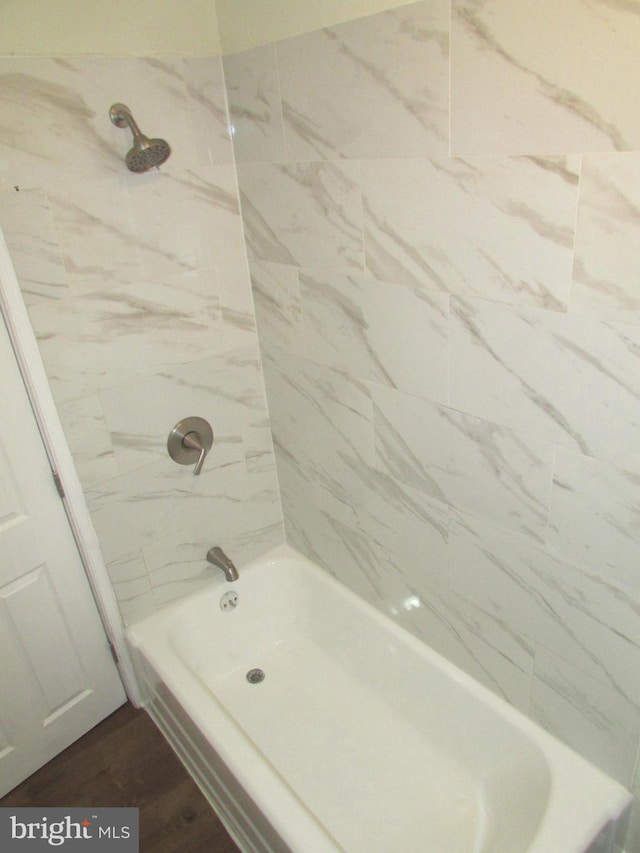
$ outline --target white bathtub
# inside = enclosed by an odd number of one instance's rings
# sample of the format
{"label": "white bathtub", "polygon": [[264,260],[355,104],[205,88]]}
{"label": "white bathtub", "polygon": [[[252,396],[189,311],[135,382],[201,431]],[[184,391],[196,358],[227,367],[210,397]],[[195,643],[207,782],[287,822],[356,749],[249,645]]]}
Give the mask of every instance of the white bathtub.
{"label": "white bathtub", "polygon": [[[569,853],[610,851],[617,822],[631,799],[627,791],[335,581],[287,545],[240,569],[239,581],[229,584],[213,570],[211,585],[128,629],[128,638],[152,716],[198,782],[242,850],[305,853]],[[235,609],[221,610],[220,598],[232,589],[239,596]],[[245,674],[256,667],[264,672],[264,681],[250,684]]]}

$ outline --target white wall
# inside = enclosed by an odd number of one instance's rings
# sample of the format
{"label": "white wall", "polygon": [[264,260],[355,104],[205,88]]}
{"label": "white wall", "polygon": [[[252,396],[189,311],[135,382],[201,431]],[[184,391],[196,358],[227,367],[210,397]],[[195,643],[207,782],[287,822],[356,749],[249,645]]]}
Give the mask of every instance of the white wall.
{"label": "white wall", "polygon": [[405,0],[216,0],[222,50],[225,54],[238,52],[256,46],[371,14],[406,4]]}
{"label": "white wall", "polygon": [[90,0],[3,0],[1,12],[0,55],[44,56],[107,55],[117,56],[198,55],[217,55],[221,52],[230,53],[402,5],[404,0]]}
{"label": "white wall", "polygon": [[98,0],[3,0],[1,6],[0,55],[49,56],[72,55],[152,56],[157,55],[218,55],[220,48],[214,0]]}

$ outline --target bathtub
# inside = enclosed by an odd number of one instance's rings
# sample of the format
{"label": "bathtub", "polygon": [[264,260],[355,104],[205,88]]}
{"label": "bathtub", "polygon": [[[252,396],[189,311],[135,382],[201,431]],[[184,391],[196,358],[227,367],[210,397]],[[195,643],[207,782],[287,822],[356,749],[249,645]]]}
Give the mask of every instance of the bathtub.
{"label": "bathtub", "polygon": [[212,582],[203,590],[130,627],[126,633],[149,712],[210,801],[240,849],[254,853],[504,853],[602,853],[614,849],[614,836],[631,798],[627,791],[486,689],[353,594],[289,546],[281,546],[240,570],[239,580],[231,584],[212,570]]}

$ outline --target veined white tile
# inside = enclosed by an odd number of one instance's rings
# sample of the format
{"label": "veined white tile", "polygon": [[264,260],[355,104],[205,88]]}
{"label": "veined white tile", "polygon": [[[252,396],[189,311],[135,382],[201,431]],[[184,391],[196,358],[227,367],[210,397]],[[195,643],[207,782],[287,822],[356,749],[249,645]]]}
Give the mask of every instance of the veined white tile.
{"label": "veined white tile", "polygon": [[143,619],[157,611],[156,603],[153,594],[151,588],[149,591],[125,600],[117,602],[125,626],[131,625],[140,620]]}
{"label": "veined white tile", "polygon": [[354,592],[375,605],[381,606],[380,596],[375,568],[375,561],[370,558],[373,552],[366,536],[359,536],[353,529],[344,527],[338,520],[323,513],[316,504],[303,500],[295,502],[283,494],[287,536],[287,541],[323,568],[330,574]]}
{"label": "veined white tile", "polygon": [[258,261],[253,261],[250,266],[252,286],[259,337],[262,343],[274,345],[302,356],[306,353],[299,279],[297,267]]}
{"label": "veined white tile", "polygon": [[44,185],[60,177],[60,168],[64,163],[77,180],[78,173],[92,176],[118,173],[118,154],[110,149],[108,103],[101,121],[95,112],[101,95],[94,91],[95,103],[84,84],[83,77],[92,64],[90,60],[62,61],[45,58],[5,57],[0,62],[0,180],[8,185],[20,185],[21,189]]}
{"label": "veined white tile", "polygon": [[638,619],[638,599],[586,567],[582,567],[534,545],[523,537],[497,528],[477,516],[458,512],[452,514],[450,529],[450,565],[444,582],[459,595],[513,630],[577,667],[640,709],[640,685],[637,674],[640,663],[640,623]]}
{"label": "veined white tile", "polygon": [[174,425],[187,416],[196,415],[209,421],[214,434],[214,443],[206,462],[216,467],[245,458],[242,436],[245,425],[264,417],[265,407],[260,395],[262,388],[257,359],[242,364],[225,354],[169,369],[162,373],[137,379],[102,392],[101,399],[111,434],[114,452],[121,472],[133,470],[167,456],[167,438]]}
{"label": "veined white tile", "polygon": [[449,0],[425,0],[349,22],[278,42],[277,50],[287,155],[292,160],[345,157],[360,158],[394,156],[444,155],[448,153],[449,41]]}
{"label": "veined white tile", "polygon": [[12,187],[0,192],[0,226],[4,235],[26,304],[29,305],[42,300],[63,298],[68,292],[68,281],[51,215],[49,199],[44,190],[21,190]]}
{"label": "veined white tile", "polygon": [[342,464],[342,454],[348,454],[372,463],[374,447],[371,398],[368,388],[362,383],[346,374],[292,356],[284,351],[269,351],[264,360],[267,395],[270,402],[269,411],[276,445],[302,465],[303,469],[314,473],[315,477],[325,470],[329,474]]}
{"label": "veined white tile", "polygon": [[430,400],[446,403],[448,395],[448,295],[394,284],[383,283],[362,275],[348,275],[303,269],[300,273],[300,283],[304,332],[308,357],[312,360],[344,371],[359,378],[378,382]]}
{"label": "veined white tile", "polygon": [[183,59],[183,71],[187,92],[198,165],[232,163],[233,153],[226,102],[225,85],[221,57],[192,57]]}
{"label": "veined white tile", "polygon": [[215,293],[219,299],[222,321],[222,339],[224,343],[224,350],[229,352],[246,347],[257,349],[257,330],[248,265],[245,257],[227,261],[225,264],[217,264],[215,269],[205,275],[210,281],[211,292]]}
{"label": "veined white tile", "polygon": [[230,350],[253,344],[257,349],[258,343],[256,322],[254,311],[245,311],[230,308],[222,305],[222,315],[224,323],[224,338],[227,344],[227,348]]}
{"label": "veined white tile", "polygon": [[534,654],[534,645],[507,623],[489,616],[468,600],[432,580],[430,588],[421,596],[414,596],[409,600],[407,608],[395,618],[436,651],[498,695],[525,713],[529,711],[530,693]]}
{"label": "veined white tile", "polygon": [[453,300],[451,306],[450,404],[457,409],[494,421],[567,448],[614,461],[636,458],[640,447],[640,328],[553,312],[504,306],[479,300]]}
{"label": "veined white tile", "polygon": [[88,395],[58,406],[58,411],[68,445],[71,451],[79,478],[85,489],[110,479],[119,473],[115,451],[98,395]]}
{"label": "veined white tile", "polygon": [[536,652],[530,714],[533,719],[611,776],[627,786],[631,785],[638,735],[640,728],[640,709],[617,692],[568,663],[543,649]]}
{"label": "veined white tile", "polygon": [[426,594],[429,588],[429,578],[437,563],[439,572],[447,565],[448,506],[370,466],[361,460],[346,454],[341,454],[342,466],[321,473],[320,480],[321,507],[326,514],[342,524],[367,536],[378,547],[380,563],[393,568],[393,574],[402,579],[406,587],[413,587]]}
{"label": "veined white tile", "polygon": [[[150,138],[164,138],[172,148],[170,158],[160,167],[162,171],[171,174],[179,170],[192,169],[197,161],[197,149],[190,118],[191,100],[189,96],[187,79],[189,75],[185,70],[184,57],[156,56],[131,59],[126,58],[114,64],[111,58],[106,59],[105,68],[98,66],[96,86],[107,87],[109,93],[100,103],[98,117],[101,124],[103,104],[107,104],[107,112],[114,99],[123,102],[128,105],[141,129]],[[131,146],[130,135],[127,131],[113,126],[107,114],[109,128],[109,148],[117,152],[118,158],[122,161]],[[120,168],[122,174],[140,179],[141,175],[133,176],[125,167],[124,171]],[[119,91],[118,97],[114,98],[114,91]]]}
{"label": "veined white tile", "polygon": [[577,198],[579,161],[578,157],[499,157],[495,158],[382,160],[363,162],[363,206],[366,266],[378,278],[460,295],[476,296],[499,301],[564,310],[568,299]]}
{"label": "veined white tile", "polygon": [[103,290],[134,282],[140,279],[125,177],[112,177],[101,181],[82,181],[73,185],[51,186],[48,191],[53,221],[66,271],[71,295]]}
{"label": "veined white tile", "polygon": [[311,439],[316,445],[315,457],[322,468],[331,466],[343,452],[352,453],[366,461],[372,461],[374,454],[373,418],[371,397],[368,388],[356,378],[343,372],[317,366],[310,362],[300,362],[298,366],[306,383],[315,411]]}
{"label": "veined white tile", "polygon": [[346,162],[274,163],[238,164],[238,175],[249,259],[301,266],[352,269],[362,269],[363,255],[359,164]]}
{"label": "veined white tile", "polygon": [[246,258],[243,239],[236,182],[233,166],[223,164],[187,170],[137,176],[127,180],[140,268],[147,277],[164,278],[180,272],[203,269],[224,270],[227,265],[233,267]]}
{"label": "veined white tile", "polygon": [[542,0],[534,4],[509,0],[452,0],[452,149],[454,153],[543,153],[551,151],[601,151],[640,147],[640,117],[633,103],[634,81],[640,80],[640,58],[636,47],[640,39],[640,12],[635,3],[614,2],[593,3],[588,0]]}
{"label": "veined white tile", "polygon": [[580,187],[580,201],[577,227],[571,303],[571,310],[607,319],[636,324],[640,323],[640,294],[638,288],[638,272],[640,268],[640,253],[638,235],[640,224],[640,153],[593,154],[584,156]]}
{"label": "veined white tile", "polygon": [[284,159],[284,136],[275,44],[261,46],[238,54],[223,57],[223,62],[235,157],[237,162],[256,161],[280,161]]}
{"label": "veined white tile", "polygon": [[282,510],[276,475],[273,466],[263,467],[245,464],[246,476],[241,477],[238,472],[232,472],[233,486],[226,488],[224,481],[216,497],[216,504],[196,520],[198,524],[197,536],[212,536],[214,532],[219,543],[234,541],[239,559],[249,559],[283,541]]}
{"label": "veined white tile", "polygon": [[272,489],[271,478],[260,475],[240,477],[236,471],[227,476],[230,467],[218,471],[219,491],[210,495],[203,507],[193,502],[185,509],[190,518],[183,517],[184,524],[180,530],[177,525],[167,529],[167,534],[144,544],[143,551],[150,577],[156,603],[161,606],[185,595],[218,576],[218,571],[206,561],[206,553],[212,545],[220,544],[241,571],[242,563],[283,542],[282,517],[277,493]]}
{"label": "veined white tile", "polygon": [[193,137],[189,122],[188,104],[180,59],[93,57],[79,57],[55,59],[35,57],[4,57],[0,61],[0,182],[27,187],[87,179],[101,179],[108,175],[128,174],[123,158],[132,146],[131,133],[113,126],[109,117],[109,108],[114,101],[123,101],[130,107],[142,131],[150,137],[165,137],[172,147],[171,167],[194,163]]}
{"label": "veined white tile", "polygon": [[159,609],[175,600],[195,592],[218,578],[217,570],[205,560],[208,548],[201,542],[195,542],[164,536],[158,541],[145,547],[144,554],[150,568],[150,576],[154,600]]}
{"label": "veined white tile", "polygon": [[141,552],[133,552],[109,563],[107,568],[125,625],[129,625],[153,613],[156,609],[149,578]]}
{"label": "veined white tile", "polygon": [[476,512],[510,528],[542,540],[547,524],[547,508],[552,461],[552,446],[495,424],[379,386],[372,387],[377,458],[377,465],[397,479],[445,503]]}
{"label": "veined white tile", "polygon": [[55,398],[59,404],[98,391],[124,384],[136,376],[153,375],[173,366],[197,361],[220,350],[225,344],[216,333],[220,322],[217,299],[202,294],[201,283],[185,276],[174,277],[173,287],[157,283],[127,285],[120,288],[76,298],[36,304],[31,307],[30,315]]}
{"label": "veined white tile", "polygon": [[550,510],[548,538],[549,545],[567,557],[589,567],[603,578],[628,590],[640,600],[640,464],[632,468],[622,468],[558,448],[556,452]]}
{"label": "veined white tile", "polygon": [[318,525],[318,520],[321,516],[320,492],[315,471],[298,463],[295,457],[279,444],[274,432],[274,448],[280,496],[287,541],[309,556],[308,548],[295,544],[306,542]]}
{"label": "veined white tile", "polygon": [[241,565],[259,556],[285,542],[284,526],[279,501],[277,505],[278,512],[273,514],[278,516],[275,521],[265,523],[263,527],[257,526],[245,525],[235,536],[231,544],[233,551]]}
{"label": "veined white tile", "polygon": [[[220,301],[224,311],[234,312],[238,314],[253,315],[254,311],[251,279],[246,254],[242,258],[236,259],[235,265],[228,264],[223,268],[217,267],[216,272],[216,290],[219,294]],[[255,333],[255,317],[252,327]]]}
{"label": "veined white tile", "polygon": [[[277,480],[273,440],[268,415],[265,407],[263,421],[249,424],[242,428],[242,439],[246,463],[249,473],[269,471]],[[274,487],[277,493],[278,489],[276,481]]]}
{"label": "veined white tile", "polygon": [[219,519],[220,529],[224,528],[225,518],[230,512],[237,516],[237,506],[243,504],[247,496],[247,471],[244,460],[214,468],[212,459],[196,478],[189,467],[176,465],[168,456],[164,459],[124,474],[86,490],[87,502],[105,560],[110,562],[136,549],[143,550],[158,540],[159,531],[164,538],[172,536],[179,542],[195,542],[213,534],[212,519]]}

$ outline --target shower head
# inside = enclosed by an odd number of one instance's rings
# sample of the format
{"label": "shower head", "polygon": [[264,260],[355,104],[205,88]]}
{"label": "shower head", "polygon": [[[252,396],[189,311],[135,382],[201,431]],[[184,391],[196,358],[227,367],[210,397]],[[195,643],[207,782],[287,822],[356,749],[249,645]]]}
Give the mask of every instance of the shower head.
{"label": "shower head", "polygon": [[167,160],[171,152],[170,146],[164,139],[150,139],[142,134],[127,106],[118,102],[111,106],[109,113],[112,123],[120,128],[129,127],[133,135],[133,147],[126,155],[126,164],[130,171],[139,173],[158,167]]}

